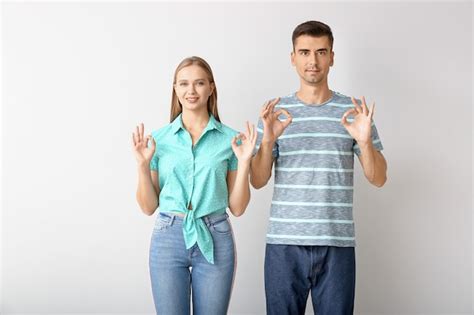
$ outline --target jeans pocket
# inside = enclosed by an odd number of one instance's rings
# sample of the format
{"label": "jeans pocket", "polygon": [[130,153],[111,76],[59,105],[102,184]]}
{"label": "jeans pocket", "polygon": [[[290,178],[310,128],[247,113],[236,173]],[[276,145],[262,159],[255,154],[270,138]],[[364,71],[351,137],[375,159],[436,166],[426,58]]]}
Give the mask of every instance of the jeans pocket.
{"label": "jeans pocket", "polygon": [[223,220],[216,222],[211,225],[211,229],[218,234],[227,234],[231,233],[231,227],[229,222],[228,219],[223,219]]}
{"label": "jeans pocket", "polygon": [[153,231],[156,232],[162,231],[166,229],[171,226],[172,218],[167,215],[161,214],[160,213],[157,219],[156,218],[154,229]]}

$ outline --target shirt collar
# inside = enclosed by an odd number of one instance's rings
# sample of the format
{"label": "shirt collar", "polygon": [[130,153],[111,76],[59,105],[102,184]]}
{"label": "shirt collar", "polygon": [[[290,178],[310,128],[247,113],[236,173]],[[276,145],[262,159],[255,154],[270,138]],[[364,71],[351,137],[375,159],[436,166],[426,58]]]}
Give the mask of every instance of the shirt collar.
{"label": "shirt collar", "polygon": [[[209,130],[211,130],[215,129],[223,133],[222,128],[222,124],[218,121],[215,118],[212,114],[209,114],[210,118],[208,123],[206,127],[203,132],[203,133]],[[171,124],[171,128],[174,135],[175,134],[181,129],[185,130],[185,129],[182,123],[182,113],[180,113],[174,120]]]}
{"label": "shirt collar", "polygon": [[181,118],[182,114],[180,113],[173,121],[171,124],[171,129],[174,135],[175,134],[181,129],[184,129]]}

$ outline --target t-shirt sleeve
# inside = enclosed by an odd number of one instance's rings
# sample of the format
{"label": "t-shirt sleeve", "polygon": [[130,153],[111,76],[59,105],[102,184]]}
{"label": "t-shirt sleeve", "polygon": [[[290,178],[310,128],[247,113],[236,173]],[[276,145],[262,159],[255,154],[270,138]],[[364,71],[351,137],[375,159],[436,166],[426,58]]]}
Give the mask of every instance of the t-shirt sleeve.
{"label": "t-shirt sleeve", "polygon": [[[256,145],[253,152],[253,156],[255,156],[257,153],[260,147],[262,141],[263,135],[263,122],[261,118],[259,118],[257,125],[257,140]],[[274,144],[272,150],[272,155],[274,158],[278,158],[279,154],[279,152],[278,139]]]}
{"label": "t-shirt sleeve", "polygon": [[[371,129],[371,133],[372,143],[374,147],[377,151],[379,151],[383,150],[383,146],[381,140],[380,140],[378,132],[374,122],[372,122]],[[356,141],[354,139],[353,148],[354,152],[359,156],[361,153],[360,149]]]}

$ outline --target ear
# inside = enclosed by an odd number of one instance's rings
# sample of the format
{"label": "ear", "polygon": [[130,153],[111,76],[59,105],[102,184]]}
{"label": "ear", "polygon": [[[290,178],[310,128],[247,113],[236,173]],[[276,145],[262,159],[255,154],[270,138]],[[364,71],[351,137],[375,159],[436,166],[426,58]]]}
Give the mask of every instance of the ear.
{"label": "ear", "polygon": [[290,58],[292,66],[295,66],[295,53],[293,50],[290,55]]}
{"label": "ear", "polygon": [[330,66],[332,67],[334,63],[334,58],[335,54],[334,51],[331,51],[330,56]]}

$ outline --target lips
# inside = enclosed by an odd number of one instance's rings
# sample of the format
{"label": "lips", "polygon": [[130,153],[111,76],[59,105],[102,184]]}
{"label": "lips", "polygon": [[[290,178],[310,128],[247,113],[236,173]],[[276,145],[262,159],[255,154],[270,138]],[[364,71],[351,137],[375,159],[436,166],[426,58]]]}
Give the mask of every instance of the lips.
{"label": "lips", "polygon": [[185,99],[189,102],[195,102],[199,99],[196,97],[190,97]]}

